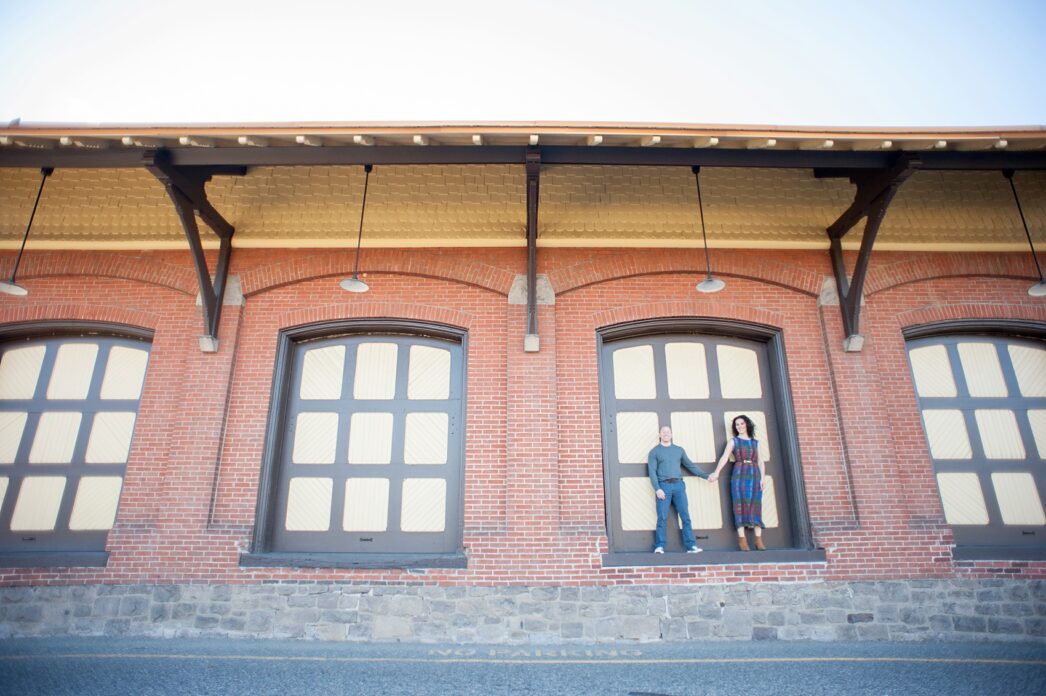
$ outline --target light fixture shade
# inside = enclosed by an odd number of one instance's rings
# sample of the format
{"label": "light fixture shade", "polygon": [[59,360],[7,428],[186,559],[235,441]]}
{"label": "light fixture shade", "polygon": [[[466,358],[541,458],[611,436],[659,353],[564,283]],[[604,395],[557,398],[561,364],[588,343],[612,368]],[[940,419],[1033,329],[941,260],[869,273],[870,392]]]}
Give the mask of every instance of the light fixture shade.
{"label": "light fixture shade", "polygon": [[24,296],[28,295],[28,290],[22,286],[16,283],[7,281],[0,281],[0,292],[11,295],[20,296]]}
{"label": "light fixture shade", "polygon": [[339,285],[345,291],[356,293],[366,293],[369,289],[369,285],[358,277],[356,274],[353,277],[342,280]]}
{"label": "light fixture shade", "polygon": [[701,281],[696,287],[697,291],[708,294],[718,292],[725,288],[725,282],[717,278],[709,276],[705,280]]}
{"label": "light fixture shade", "polygon": [[1042,297],[1046,296],[1046,280],[1043,280],[1029,287],[1027,292],[1029,296],[1036,297]]}

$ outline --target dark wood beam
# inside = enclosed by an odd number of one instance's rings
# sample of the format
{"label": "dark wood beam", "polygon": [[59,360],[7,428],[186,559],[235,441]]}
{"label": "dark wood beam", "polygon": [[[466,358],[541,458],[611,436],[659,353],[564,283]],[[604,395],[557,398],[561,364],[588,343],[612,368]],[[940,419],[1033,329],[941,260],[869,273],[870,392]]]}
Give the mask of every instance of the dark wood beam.
{"label": "dark wood beam", "polygon": [[863,217],[868,215],[872,205],[889,189],[895,190],[913,173],[921,167],[921,160],[917,157],[901,154],[892,165],[883,170],[850,174],[851,182],[857,186],[857,192],[853,203],[828,229],[829,238],[841,238]]}
{"label": "dark wood beam", "polygon": [[[859,324],[863,285],[866,277],[875,240],[886,212],[898,189],[922,164],[918,157],[902,155],[888,167],[882,170],[865,172],[851,175],[851,180],[857,187],[854,203],[826,230],[830,241],[830,255],[838,292],[847,350],[860,350],[863,342],[859,330]],[[852,276],[848,279],[842,248],[842,239],[863,216],[866,220],[860,248]]]}
{"label": "dark wood beam", "polygon": [[[349,146],[318,147],[296,146],[262,147],[179,147],[166,149],[171,164],[177,166],[224,166],[243,167],[268,166],[356,165],[525,164],[528,146],[378,146],[371,147]],[[852,170],[885,169],[893,163],[899,153],[887,151],[798,150],[713,148],[540,146],[542,164],[551,165],[677,166],[790,168]],[[108,149],[97,151],[0,147],[0,167],[125,168],[141,166],[143,154],[151,152],[142,148]],[[924,169],[943,170],[1046,170],[1046,151],[945,151],[920,153]]]}
{"label": "dark wood beam", "polygon": [[[162,183],[176,210],[189,244],[198,278],[208,350],[216,350],[218,330],[227,281],[231,254],[231,241],[235,229],[213,206],[207,198],[205,185],[216,174],[246,174],[246,169],[242,167],[231,169],[227,167],[181,167],[171,164],[169,156],[163,151],[147,153],[144,159],[145,167]],[[220,238],[219,256],[213,283],[205,256],[197,222],[198,215]]]}
{"label": "dark wood beam", "polygon": [[537,318],[536,256],[537,250],[538,219],[541,154],[540,148],[535,148],[528,150],[526,160],[527,200],[527,247],[528,251],[527,274],[527,301],[528,323],[527,333],[532,336],[538,336]]}

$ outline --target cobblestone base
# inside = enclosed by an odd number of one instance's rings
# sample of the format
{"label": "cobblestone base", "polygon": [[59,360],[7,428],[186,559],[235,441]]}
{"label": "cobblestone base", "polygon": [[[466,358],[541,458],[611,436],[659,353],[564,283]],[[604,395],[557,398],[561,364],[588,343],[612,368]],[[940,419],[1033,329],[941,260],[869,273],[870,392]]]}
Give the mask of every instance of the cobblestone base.
{"label": "cobblestone base", "polygon": [[944,580],[797,584],[743,584],[708,586],[512,587],[365,586],[344,584],[269,584],[249,586],[64,586],[0,588],[0,636],[133,635],[164,637],[222,636],[252,638],[300,638],[345,641],[402,641],[476,643],[555,643],[611,641],[764,640],[1030,640],[1046,642],[1046,582],[1005,580]]}

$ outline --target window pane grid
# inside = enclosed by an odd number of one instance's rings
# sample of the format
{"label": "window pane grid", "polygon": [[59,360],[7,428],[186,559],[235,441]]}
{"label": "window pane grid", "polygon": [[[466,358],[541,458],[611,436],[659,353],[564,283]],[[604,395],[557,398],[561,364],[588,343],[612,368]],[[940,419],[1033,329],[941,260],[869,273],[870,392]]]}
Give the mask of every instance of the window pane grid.
{"label": "window pane grid", "polygon": [[[957,543],[970,545],[1001,544],[1023,546],[1044,544],[1041,537],[1043,525],[1041,492],[1046,481],[1042,450],[1046,445],[1046,393],[1040,394],[1040,382],[1046,378],[1039,367],[1046,367],[1046,350],[1041,342],[1005,337],[962,336],[924,339],[909,342],[910,362],[925,429],[946,521],[954,527]],[[955,385],[954,393],[945,394],[943,389],[922,390],[922,383],[946,384],[952,381]],[[930,368],[929,354],[940,358]]]}
{"label": "window pane grid", "polygon": [[[460,343],[429,338],[371,334],[312,340],[289,348],[294,368],[287,386],[290,393],[284,440],[279,461],[271,549],[281,551],[360,552],[453,551],[460,547],[460,529],[451,520],[460,513],[462,352]],[[330,480],[329,495],[325,484],[322,504],[330,525],[307,524],[295,510],[294,494],[300,498],[301,483],[296,484],[299,493],[291,493],[291,480],[318,477]],[[302,418],[323,417],[337,420],[336,431],[323,431],[324,464],[296,458],[296,422]],[[321,386],[320,374],[338,376],[342,386],[338,398],[332,398],[335,389]],[[303,388],[303,379],[312,380]]]}
{"label": "window pane grid", "polygon": [[114,524],[148,360],[149,344],[140,341],[92,336],[83,338],[61,337],[0,345],[0,473],[5,479],[6,499],[0,500],[0,551],[103,550],[107,532]]}

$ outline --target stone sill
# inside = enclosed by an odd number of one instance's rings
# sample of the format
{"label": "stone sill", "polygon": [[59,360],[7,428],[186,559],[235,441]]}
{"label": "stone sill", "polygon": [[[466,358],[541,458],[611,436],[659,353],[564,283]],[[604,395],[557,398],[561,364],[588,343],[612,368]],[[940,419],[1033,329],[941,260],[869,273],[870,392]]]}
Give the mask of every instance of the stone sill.
{"label": "stone sill", "polygon": [[395,554],[365,553],[246,553],[240,555],[240,567],[284,567],[382,569],[439,568],[467,568],[467,558],[463,553],[440,554]]}
{"label": "stone sill", "polygon": [[657,554],[650,552],[623,552],[603,554],[603,567],[683,566],[733,565],[783,564],[796,563],[826,563],[826,554],[824,549],[770,549],[765,551],[723,551],[719,550],[707,551],[697,554],[688,554],[680,551]]}
{"label": "stone sill", "polygon": [[110,555],[104,551],[34,551],[32,552],[0,552],[0,567],[7,568],[46,568],[81,567],[106,567]]}

